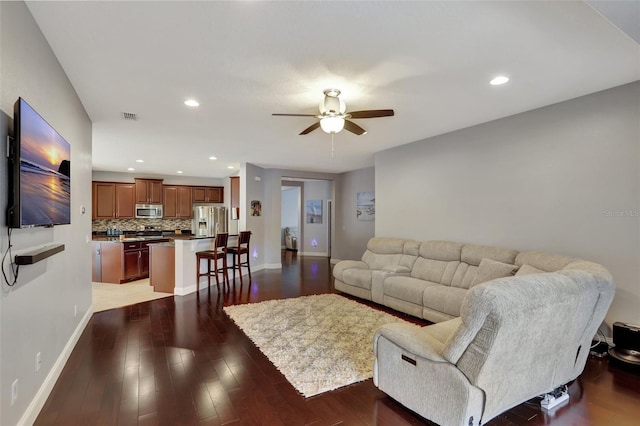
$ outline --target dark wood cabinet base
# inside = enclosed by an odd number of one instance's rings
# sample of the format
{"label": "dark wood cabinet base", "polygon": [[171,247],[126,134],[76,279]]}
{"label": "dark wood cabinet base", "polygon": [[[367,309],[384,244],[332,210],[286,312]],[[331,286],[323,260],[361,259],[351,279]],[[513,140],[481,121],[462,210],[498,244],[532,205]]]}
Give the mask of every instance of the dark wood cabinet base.
{"label": "dark wood cabinet base", "polygon": [[[149,277],[149,245],[154,243],[167,242],[169,239],[156,239],[158,240],[127,242],[94,242],[93,247],[94,252],[100,252],[99,258],[94,257],[93,280],[98,282],[120,284]],[[99,273],[95,263],[100,263]],[[96,244],[100,244],[100,248],[96,250]]]}

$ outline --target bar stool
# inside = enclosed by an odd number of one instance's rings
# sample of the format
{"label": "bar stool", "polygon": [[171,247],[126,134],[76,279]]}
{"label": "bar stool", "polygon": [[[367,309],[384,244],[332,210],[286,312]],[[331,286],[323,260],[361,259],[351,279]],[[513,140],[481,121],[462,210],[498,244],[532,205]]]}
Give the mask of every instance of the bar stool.
{"label": "bar stool", "polygon": [[[234,282],[235,280],[235,271],[238,270],[240,277],[240,282],[243,286],[242,266],[247,266],[249,277],[251,283],[250,256],[249,244],[251,235],[251,231],[241,231],[238,238],[237,246],[228,248],[228,253],[232,255],[233,263],[231,269],[233,270],[232,275]],[[246,255],[246,259],[243,263],[241,259],[241,255]]]}
{"label": "bar stool", "polygon": [[[197,291],[199,291],[200,276],[208,275],[208,286],[210,287],[211,282],[210,278],[213,273],[215,275],[216,283],[219,291],[219,282],[218,273],[223,272],[223,287],[225,284],[229,287],[229,280],[227,270],[227,249],[228,233],[218,233],[215,238],[213,250],[200,251],[196,253],[197,259]],[[201,274],[201,260],[207,260],[207,272]],[[218,267],[218,260],[222,260],[222,267]],[[212,267],[212,261],[213,263],[213,270]]]}

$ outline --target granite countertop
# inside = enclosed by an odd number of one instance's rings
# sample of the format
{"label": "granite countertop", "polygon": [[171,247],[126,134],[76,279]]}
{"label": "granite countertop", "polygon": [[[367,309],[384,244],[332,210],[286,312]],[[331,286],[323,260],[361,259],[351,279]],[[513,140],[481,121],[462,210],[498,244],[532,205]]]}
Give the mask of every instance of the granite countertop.
{"label": "granite countertop", "polygon": [[171,237],[169,236],[126,236],[122,241],[119,236],[93,236],[92,240],[100,242],[112,242],[116,243],[125,242],[134,242],[147,241],[162,240],[171,239]]}
{"label": "granite countertop", "polygon": [[153,243],[148,245],[151,247],[167,247],[174,248],[175,246],[176,245],[172,242],[160,242],[158,243]]}
{"label": "granite countertop", "polygon": [[125,235],[125,237],[122,241],[119,236],[94,235],[92,240],[98,242],[112,242],[114,243],[131,242],[154,241],[159,240],[192,240],[207,239],[216,238],[213,236],[196,236],[189,234],[166,234],[168,235],[156,236],[139,236],[131,235],[129,236]]}

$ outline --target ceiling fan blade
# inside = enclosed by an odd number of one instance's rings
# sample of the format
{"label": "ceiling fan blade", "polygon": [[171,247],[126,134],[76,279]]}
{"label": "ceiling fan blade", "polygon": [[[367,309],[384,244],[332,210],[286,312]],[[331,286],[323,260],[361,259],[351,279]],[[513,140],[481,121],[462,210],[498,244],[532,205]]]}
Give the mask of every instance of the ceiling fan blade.
{"label": "ceiling fan blade", "polygon": [[273,113],[272,116],[289,116],[308,117],[316,117],[316,114],[298,114],[280,113]]}
{"label": "ceiling fan blade", "polygon": [[320,127],[320,122],[317,122],[302,131],[299,135],[305,135]]}
{"label": "ceiling fan blade", "polygon": [[380,110],[368,110],[349,112],[349,113],[353,119],[375,118],[382,117],[394,116],[394,109],[382,109]]}
{"label": "ceiling fan blade", "polygon": [[361,127],[353,122],[348,120],[345,120],[344,129],[353,133],[357,135],[361,135],[367,133],[366,130]]}

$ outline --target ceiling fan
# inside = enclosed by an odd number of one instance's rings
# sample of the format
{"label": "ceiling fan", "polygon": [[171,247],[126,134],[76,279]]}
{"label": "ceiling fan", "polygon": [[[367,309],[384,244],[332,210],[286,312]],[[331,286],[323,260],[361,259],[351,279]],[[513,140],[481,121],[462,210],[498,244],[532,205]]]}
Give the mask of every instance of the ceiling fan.
{"label": "ceiling fan", "polygon": [[271,115],[276,116],[316,117],[320,120],[302,131],[299,135],[305,135],[315,130],[319,127],[327,133],[334,134],[339,132],[344,129],[357,135],[367,134],[366,130],[348,119],[356,119],[373,118],[394,116],[394,109],[367,110],[346,112],[346,105],[343,100],[339,100],[340,90],[336,89],[324,89],[324,98],[319,107],[319,114],[298,114],[276,113]]}

